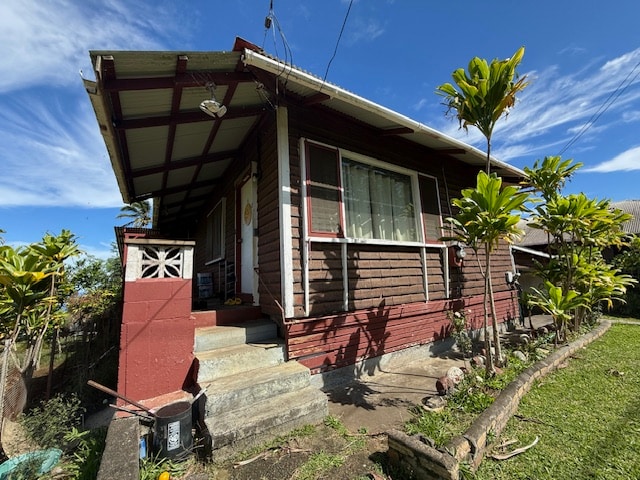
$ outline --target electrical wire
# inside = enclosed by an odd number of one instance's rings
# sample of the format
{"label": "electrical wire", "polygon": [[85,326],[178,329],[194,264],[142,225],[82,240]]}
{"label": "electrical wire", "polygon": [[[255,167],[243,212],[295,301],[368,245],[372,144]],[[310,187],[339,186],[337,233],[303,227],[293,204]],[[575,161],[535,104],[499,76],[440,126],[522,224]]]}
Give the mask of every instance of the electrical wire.
{"label": "electrical wire", "polygon": [[590,118],[586,123],[562,149],[558,154],[559,157],[572,146],[578,140],[584,135],[588,129],[592,127],[595,122],[599,119],[601,115],[605,113],[608,109],[636,79],[640,74],[640,70],[627,84],[627,81],[640,65],[640,61],[639,61],[611,94],[607,98],[594,114]]}
{"label": "electrical wire", "polygon": [[[274,27],[272,31],[273,35],[274,54],[277,59],[279,58],[278,47],[278,38],[276,35],[276,30],[280,37],[284,50],[284,58],[282,70],[279,71],[276,77],[276,82],[287,69],[287,65],[293,65],[293,56],[292,51],[288,43],[274,10],[273,4],[273,0],[270,0],[268,13],[264,20],[265,32],[263,42],[263,51],[265,46],[267,33],[272,26]],[[287,80],[285,78],[285,86]]]}
{"label": "electrical wire", "polygon": [[341,38],[343,34],[350,12],[351,8],[352,8],[353,0],[350,0],[348,8],[344,18],[343,22],[334,50],[332,57],[329,61],[323,78],[323,82],[320,91],[322,90],[322,86],[324,86],[330,67],[333,61],[336,56]]}

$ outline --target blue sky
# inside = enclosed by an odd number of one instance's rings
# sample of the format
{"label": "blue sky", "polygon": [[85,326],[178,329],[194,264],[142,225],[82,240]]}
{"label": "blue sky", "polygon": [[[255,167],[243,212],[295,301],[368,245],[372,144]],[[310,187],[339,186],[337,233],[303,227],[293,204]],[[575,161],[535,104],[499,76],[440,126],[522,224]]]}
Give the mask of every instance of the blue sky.
{"label": "blue sky", "polygon": [[114,226],[125,223],[116,217],[123,203],[81,77],[93,79],[88,51],[93,49],[136,50],[229,50],[238,35],[318,76],[340,86],[484,150],[484,140],[476,131],[461,132],[455,120],[445,117],[441,100],[434,92],[438,85],[450,81],[452,70],[466,66],[472,57],[507,58],[523,45],[526,51],[518,73],[527,75],[531,83],[519,97],[517,105],[494,132],[493,155],[522,169],[547,155],[560,155],[585,164],[566,189],[567,193],[582,191],[593,197],[620,200],[640,198],[640,39],[638,28],[640,5],[636,0],[615,1],[579,0],[515,2],[505,0],[436,2],[420,0],[353,0],[334,59],[336,44],[350,4],[348,0],[273,0],[274,26],[265,32],[264,20],[269,12],[270,0],[37,0],[3,0],[0,4],[0,137],[0,223],[6,243],[17,244],[38,241],[46,232],[59,233],[64,227],[77,235],[83,250],[101,257],[109,256]]}

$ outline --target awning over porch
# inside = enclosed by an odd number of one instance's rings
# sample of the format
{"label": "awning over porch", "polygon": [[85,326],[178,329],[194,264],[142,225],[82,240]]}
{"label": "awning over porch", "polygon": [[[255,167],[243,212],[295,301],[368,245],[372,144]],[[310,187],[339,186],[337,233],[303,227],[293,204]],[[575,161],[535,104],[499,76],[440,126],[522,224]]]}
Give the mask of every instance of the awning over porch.
{"label": "awning over porch", "polygon": [[[265,115],[272,115],[277,106],[289,102],[316,109],[327,109],[365,125],[381,136],[395,135],[433,150],[442,156],[458,159],[481,169],[485,162],[485,153],[405,116],[365,99],[272,57],[253,44],[238,38],[230,52],[195,52],[90,51],[97,81],[85,80],[85,87],[90,97],[125,203],[154,198],[154,227],[166,233],[177,232],[200,214],[217,187],[224,172],[239,155],[242,147]],[[523,171],[493,158],[494,170],[508,181],[516,181],[524,177]],[[200,104],[212,96],[227,109],[224,115],[214,118],[201,111]]]}

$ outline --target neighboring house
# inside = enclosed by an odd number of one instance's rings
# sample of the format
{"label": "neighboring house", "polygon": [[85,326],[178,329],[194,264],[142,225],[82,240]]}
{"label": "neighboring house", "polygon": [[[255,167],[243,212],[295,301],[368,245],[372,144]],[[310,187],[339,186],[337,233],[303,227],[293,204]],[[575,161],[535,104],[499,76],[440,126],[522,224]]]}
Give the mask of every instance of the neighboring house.
{"label": "neighboring house", "polygon": [[[470,308],[477,322],[482,318],[483,282],[480,263],[469,248],[463,262],[455,255],[459,247],[441,242],[443,219],[452,214],[451,199],[460,196],[461,189],[475,185],[477,171],[485,167],[485,153],[270,56],[245,40],[237,39],[231,52],[152,52],[90,51],[97,81],[85,81],[125,203],[153,197],[155,235],[145,239],[122,237],[126,274],[118,391],[132,399],[145,399],[198,384],[206,356],[194,351],[194,329],[244,320],[231,312],[245,313],[249,319],[268,318],[276,326],[287,360],[296,360],[316,375],[369,360],[368,369],[382,356],[445,338],[449,329],[448,310]],[[496,251],[493,266],[498,321],[516,317],[517,300],[504,275],[513,269],[509,248],[505,244]],[[514,185],[525,176],[520,170],[493,158],[492,170]],[[215,306],[210,295],[244,302],[242,307]],[[225,114],[213,119],[198,108],[207,98],[211,109]]]}
{"label": "neighboring house", "polygon": [[[553,252],[549,248],[550,237],[543,230],[532,228],[528,225],[526,220],[521,220],[518,226],[524,233],[511,248],[516,271],[520,274],[519,283],[526,292],[532,288],[541,288],[542,280],[536,270],[536,261],[544,264]],[[640,233],[640,200],[626,200],[624,201],[610,203],[611,208],[620,210],[626,213],[631,214],[633,218],[622,224],[622,231],[629,235],[636,235]],[[603,256],[609,262],[617,252],[611,248],[603,250]]]}
{"label": "neighboring house", "polygon": [[[622,227],[622,231],[629,236],[635,236],[640,234],[640,200],[623,200],[625,201],[611,202],[611,207],[620,210],[625,213],[629,214],[633,217],[631,219],[623,223]],[[610,248],[604,251],[603,255],[607,261],[610,261],[615,255],[621,252],[618,249]]]}
{"label": "neighboring house", "polygon": [[511,247],[516,272],[520,274],[518,280],[520,285],[525,292],[529,291],[533,288],[541,288],[542,281],[537,272],[536,263],[540,263],[544,264],[550,257],[548,249],[548,244],[549,240],[547,234],[542,230],[529,227],[526,219],[522,219],[518,224],[518,228],[524,232]]}

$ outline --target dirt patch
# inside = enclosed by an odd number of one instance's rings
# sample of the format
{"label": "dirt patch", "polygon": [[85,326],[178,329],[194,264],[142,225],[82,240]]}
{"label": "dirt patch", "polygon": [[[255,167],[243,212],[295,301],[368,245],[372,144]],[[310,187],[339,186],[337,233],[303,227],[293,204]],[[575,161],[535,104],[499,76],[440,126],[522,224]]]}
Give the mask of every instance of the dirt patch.
{"label": "dirt patch", "polygon": [[39,448],[34,442],[30,440],[25,429],[24,428],[21,423],[5,419],[3,423],[1,439],[2,439],[2,446],[6,454],[10,458],[31,451],[39,450]]}
{"label": "dirt patch", "polygon": [[203,466],[203,470],[212,478],[219,480],[268,480],[281,479],[298,480],[323,479],[362,479],[366,478],[387,479],[383,471],[385,469],[387,445],[386,435],[348,434],[338,432],[334,429],[324,425],[316,426],[314,434],[295,437],[283,443],[278,447],[260,452],[249,454],[248,458],[243,457],[226,463]]}

